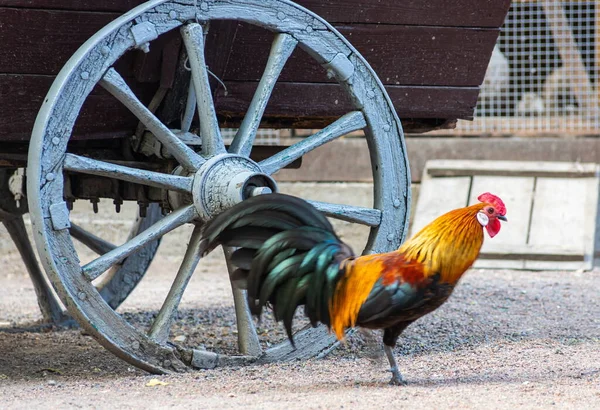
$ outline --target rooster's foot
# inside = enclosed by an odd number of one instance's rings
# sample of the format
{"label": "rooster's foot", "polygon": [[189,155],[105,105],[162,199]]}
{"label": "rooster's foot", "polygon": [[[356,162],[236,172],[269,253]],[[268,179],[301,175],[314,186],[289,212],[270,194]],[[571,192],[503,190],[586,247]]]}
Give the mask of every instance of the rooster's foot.
{"label": "rooster's foot", "polygon": [[406,381],[402,376],[397,367],[395,368],[391,368],[390,370],[392,373],[392,377],[389,383],[390,385],[403,386],[407,385]]}

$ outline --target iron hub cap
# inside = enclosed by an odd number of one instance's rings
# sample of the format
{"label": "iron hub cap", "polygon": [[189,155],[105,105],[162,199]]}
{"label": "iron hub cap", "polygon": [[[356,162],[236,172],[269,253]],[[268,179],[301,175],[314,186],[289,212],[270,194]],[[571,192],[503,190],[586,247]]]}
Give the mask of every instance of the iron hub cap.
{"label": "iron hub cap", "polygon": [[276,182],[268,175],[262,172],[260,166],[248,158],[231,154],[217,155],[205,163],[196,173],[194,177],[192,196],[192,200],[200,219],[204,221],[208,221],[224,211],[252,196],[271,193],[278,191]]}

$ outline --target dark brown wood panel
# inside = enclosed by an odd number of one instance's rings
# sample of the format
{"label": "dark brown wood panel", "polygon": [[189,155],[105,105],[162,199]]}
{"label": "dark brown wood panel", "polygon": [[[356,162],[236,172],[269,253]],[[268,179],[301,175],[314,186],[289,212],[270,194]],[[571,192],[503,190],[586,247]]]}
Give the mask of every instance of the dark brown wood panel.
{"label": "dark brown wood panel", "polygon": [[[365,23],[452,26],[479,27],[498,27],[502,24],[511,0],[360,0],[297,0],[296,2],[319,15],[331,23]],[[93,0],[0,0],[0,6],[7,6],[27,8],[125,12],[145,1],[142,0],[107,0],[103,1]]]}
{"label": "dark brown wood panel", "polygon": [[297,3],[316,13],[331,23],[366,23],[447,26],[482,27],[501,27],[510,4],[510,0],[368,0],[331,0],[327,1],[313,0],[296,0]]}
{"label": "dark brown wood panel", "polygon": [[[349,25],[338,27],[365,57],[374,68],[384,83],[398,85],[425,85],[476,86],[481,83],[498,33],[497,29],[474,29],[437,27],[373,25]],[[99,13],[0,8],[0,19],[3,23],[2,32],[6,34],[6,40],[0,42],[0,73],[53,75],[57,73],[75,50],[97,31],[118,15],[111,13]],[[229,23],[219,25],[211,42],[220,52],[209,52],[209,65],[215,64],[225,80],[259,80],[269,52],[272,34],[265,30],[247,25],[235,26]],[[302,50],[297,50],[288,63],[282,74],[282,81],[305,82],[328,82],[323,69]],[[236,40],[229,51],[234,32]]]}
{"label": "dark brown wood panel", "polygon": [[[277,86],[267,108],[264,125],[278,127],[316,128],[326,125],[353,108],[340,87],[334,84],[304,84],[282,83]],[[391,86],[386,88],[407,131],[420,131],[442,125],[445,119],[467,118],[471,116],[478,92],[478,88],[424,87],[409,87]],[[28,141],[39,108],[54,78],[50,76],[0,75],[0,105],[2,112],[0,119],[0,141]],[[100,89],[94,91],[85,104],[75,130],[77,136],[88,138],[112,137],[130,135],[138,121],[111,96]],[[245,113],[257,83],[228,83],[228,96],[223,95],[222,89],[217,90],[217,107],[224,126],[231,126],[239,122]],[[151,99],[157,84],[129,84],[145,104]],[[415,121],[415,119],[431,119],[431,121]]]}
{"label": "dark brown wood panel", "polygon": [[2,25],[1,30],[3,39],[0,43],[0,73],[27,74],[56,74],[76,50],[90,37],[105,25],[114,19],[118,15],[109,13],[88,13],[0,8],[0,21]]}
{"label": "dark brown wood panel", "polygon": [[[385,84],[402,85],[479,86],[482,82],[498,33],[497,29],[476,29],[436,27],[371,25],[338,26],[338,28],[367,60]],[[225,80],[257,81],[261,76],[269,53],[272,35],[265,30],[247,25],[239,25],[227,68],[224,75]],[[281,81],[306,82],[328,82],[324,69],[302,50],[297,49],[286,65],[281,76]]]}
{"label": "dark brown wood panel", "polygon": [[[30,135],[39,109],[45,96],[55,77],[47,76],[9,75],[0,75],[0,106],[2,110],[0,117],[0,141],[26,141],[30,139]],[[95,89],[84,105],[80,116],[75,127],[74,134],[81,138],[111,138],[130,135],[137,124],[137,119],[113,97],[101,89]],[[140,84],[129,83],[139,97],[145,104],[149,102],[156,89],[156,85],[144,84],[143,88]]]}
{"label": "dark brown wood panel", "polygon": [[0,7],[30,8],[35,9],[47,9],[70,10],[93,11],[109,11],[122,13],[131,9],[140,4],[144,3],[146,0],[63,0],[0,0]]}
{"label": "dark brown wood panel", "polygon": [[[298,128],[314,128],[325,125],[353,109],[341,86],[334,84],[279,83],[275,88],[265,112],[264,126],[282,126]],[[386,89],[401,119],[407,122],[411,119],[420,118],[445,119],[471,119],[478,95],[478,87],[435,87],[387,86]],[[257,84],[250,82],[227,82],[228,93],[226,97],[222,89],[218,89],[216,99],[217,110],[228,127],[239,123],[247,109]]]}

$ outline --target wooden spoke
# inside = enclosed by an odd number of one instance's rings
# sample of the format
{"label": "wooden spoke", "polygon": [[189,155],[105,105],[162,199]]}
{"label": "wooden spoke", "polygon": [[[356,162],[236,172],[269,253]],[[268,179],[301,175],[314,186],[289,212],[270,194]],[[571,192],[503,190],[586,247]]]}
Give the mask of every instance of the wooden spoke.
{"label": "wooden spoke", "polygon": [[71,226],[69,229],[71,236],[76,239],[80,242],[99,255],[103,255],[115,249],[116,246],[93,234],[79,226],[71,222]]}
{"label": "wooden spoke", "polygon": [[100,81],[101,85],[122,103],[140,120],[180,163],[184,167],[190,171],[197,171],[205,161],[185,144],[172,132],[145,106],[139,100],[114,68],[110,68]]}
{"label": "wooden spoke", "polygon": [[381,222],[382,213],[380,210],[347,205],[334,204],[323,202],[308,200],[313,206],[326,215],[333,218],[373,227],[379,226]]}
{"label": "wooden spoke", "polygon": [[64,170],[79,172],[87,174],[103,176],[154,187],[183,192],[192,193],[192,187],[193,179],[189,177],[185,177],[138,169],[124,166],[67,153],[65,157],[64,166]]}
{"label": "wooden spoke", "polygon": [[175,279],[163,304],[155,320],[149,333],[150,338],[160,344],[164,344],[167,341],[170,331],[171,324],[187,285],[201,257],[199,252],[200,242],[202,238],[202,225],[196,225],[193,232],[183,260]]}
{"label": "wooden spoke", "polygon": [[187,223],[192,221],[197,214],[193,205],[190,205],[173,212],[122,245],[101,256],[83,267],[83,272],[87,279],[91,281],[98,277],[112,266],[120,262],[137,250],[141,248],[146,244],[161,237],[172,230]]}
{"label": "wooden spoke", "polygon": [[200,132],[202,139],[202,153],[206,156],[210,156],[227,152],[222,139],[216,114],[209,82],[204,53],[204,34],[202,26],[196,23],[191,23],[181,28],[182,35],[188,54],[194,88],[196,93],[197,107],[200,123]]}
{"label": "wooden spoke", "polygon": [[281,71],[297,45],[297,40],[290,35],[285,33],[280,33],[275,36],[271,49],[267,64],[247,112],[239,129],[235,136],[229,149],[229,153],[234,153],[245,156],[249,156],[253,145],[257,130],[259,126],[267,104]]}
{"label": "wooden spoke", "polygon": [[259,164],[264,172],[271,175],[297,159],[320,146],[344,135],[350,132],[364,128],[367,124],[363,115],[360,111],[354,111],[343,116],[322,130],[283,150],[275,155],[260,162]]}
{"label": "wooden spoke", "polygon": [[190,81],[186,103],[185,112],[184,110],[183,117],[181,123],[181,132],[189,132],[193,119],[196,108],[196,96],[193,81]]}

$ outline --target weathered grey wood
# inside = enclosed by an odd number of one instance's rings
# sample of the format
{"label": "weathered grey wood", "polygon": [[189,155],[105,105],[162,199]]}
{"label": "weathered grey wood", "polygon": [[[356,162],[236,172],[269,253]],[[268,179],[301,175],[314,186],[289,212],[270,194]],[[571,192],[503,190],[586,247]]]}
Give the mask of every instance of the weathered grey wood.
{"label": "weathered grey wood", "polygon": [[[320,18],[285,0],[232,0],[202,3],[196,8],[191,0],[173,1],[153,0],[123,16],[103,29],[77,52],[56,79],[40,111],[31,140],[28,180],[28,193],[31,203],[37,243],[45,267],[60,295],[73,310],[78,322],[111,351],[135,365],[152,372],[179,371],[189,366],[190,357],[177,356],[181,351],[169,344],[157,343],[133,327],[100,300],[90,280],[149,240],[155,239],[176,226],[197,217],[200,201],[208,200],[208,208],[222,210],[223,198],[213,198],[208,193],[231,191],[232,204],[239,202],[235,185],[254,173],[275,190],[276,185],[255,163],[242,156],[211,155],[194,176],[193,197],[194,204],[176,210],[123,245],[104,255],[85,267],[92,275],[83,275],[67,229],[56,230],[50,219],[50,209],[63,210],[64,183],[62,169],[71,131],[85,99],[106,73],[120,80],[110,69],[118,58],[133,48],[147,48],[147,38],[133,35],[147,29],[151,36],[161,35],[186,23],[192,30],[193,44],[186,44],[192,68],[196,75],[194,86],[198,99],[197,105],[210,112],[212,102],[203,102],[200,97],[210,98],[209,93],[200,91],[198,76],[205,78],[207,70],[203,62],[202,31],[197,24],[188,22],[231,19],[257,25],[274,33],[287,33],[298,41],[306,52],[338,81],[351,104],[346,112],[360,111],[364,117],[369,151],[371,155],[375,189],[373,209],[329,205],[328,209],[336,216],[372,225],[365,252],[380,252],[395,249],[404,237],[410,204],[409,175],[401,125],[393,105],[382,84],[365,60],[339,33]],[[165,140],[177,143],[153,118],[143,115],[149,124],[165,136]],[[134,95],[125,99],[137,111],[143,113],[145,108]],[[126,85],[117,82],[115,94],[129,94]],[[306,339],[311,345],[297,345],[300,351],[314,351],[312,340]],[[204,150],[206,140],[215,142],[212,136],[201,129]],[[240,166],[241,173],[234,173],[228,165]],[[201,125],[206,123],[207,116],[200,115]],[[216,122],[209,121],[207,127],[217,127]],[[185,152],[181,150],[178,155],[185,160]]]}
{"label": "weathered grey wood", "polygon": [[132,91],[127,85],[122,77],[112,68],[110,68],[99,83],[129,109],[153,134],[184,167],[190,171],[194,171],[198,170],[204,161],[190,148],[186,145],[170,130],[145,106],[139,101]]}
{"label": "weathered grey wood", "polygon": [[92,175],[97,175],[164,189],[178,191],[188,193],[192,193],[193,178],[160,173],[123,166],[68,153],[65,157],[64,165],[64,169],[70,171],[79,172]]}
{"label": "weathered grey wood", "polygon": [[[598,178],[565,179],[561,178],[538,178],[536,183],[529,239],[530,244],[538,246],[565,246],[587,256],[582,268],[590,269],[592,264],[595,227],[595,215],[597,214]],[[527,267],[533,269],[543,266],[528,262]]]}
{"label": "weathered grey wood", "polygon": [[181,32],[187,52],[192,73],[192,78],[196,95],[196,104],[200,121],[200,132],[203,142],[202,151],[204,155],[212,155],[220,153],[225,153],[225,148],[221,136],[210,87],[204,54],[204,32],[202,26],[196,23],[192,23],[182,27]]}
{"label": "weathered grey wood", "polygon": [[351,132],[362,129],[367,125],[363,113],[356,111],[345,115],[330,125],[309,137],[305,138],[273,156],[260,162],[259,164],[266,174],[271,174],[280,170],[305,154],[329,142]]}
{"label": "weathered grey wood", "polygon": [[192,205],[188,205],[173,212],[152,226],[128,241],[124,244],[103,255],[89,263],[83,266],[82,270],[87,279],[91,281],[98,277],[112,266],[118,263],[148,243],[153,241],[163,236],[167,233],[183,225],[192,221],[196,216],[196,208]]}
{"label": "weathered grey wood", "polygon": [[275,361],[287,361],[304,359],[314,357],[332,346],[337,341],[334,335],[329,332],[325,326],[321,325],[316,328],[308,326],[294,335],[295,342],[297,346],[302,346],[302,348],[294,348],[287,340],[267,350],[264,355],[257,360],[257,363],[267,363]]}
{"label": "weathered grey wood", "polygon": [[373,209],[341,204],[334,204],[311,200],[307,201],[321,212],[330,217],[337,219],[369,226],[376,227],[381,224],[382,216],[382,211],[377,209]]}
{"label": "weathered grey wood", "polygon": [[428,174],[434,177],[469,176],[476,175],[484,176],[489,175],[532,177],[579,178],[587,178],[596,176],[600,172],[600,168],[594,164],[562,163],[554,163],[530,161],[526,162],[520,161],[488,161],[466,160],[462,161],[440,160],[429,161],[427,166]]}
{"label": "weathered grey wood", "polygon": [[289,34],[280,33],[275,36],[267,62],[264,71],[246,114],[235,136],[229,149],[229,153],[234,153],[246,156],[250,155],[253,143],[265,109],[278,78],[285,64],[299,42]]}
{"label": "weathered grey wood", "polygon": [[[247,291],[238,287],[234,281],[230,281],[233,297],[234,305],[236,313],[236,324],[238,332],[238,347],[241,354],[256,357],[262,354],[262,350],[252,315],[249,309],[247,298]],[[235,249],[227,247],[224,250],[228,272],[230,276],[237,269],[231,262],[231,255]]]}
{"label": "weathered grey wood", "polygon": [[[583,250],[570,247],[566,244],[563,246],[556,246],[548,245],[540,246],[528,244],[522,245],[498,245],[494,246],[493,250],[485,251],[481,252],[479,258],[485,260],[496,260],[500,259],[509,261],[514,260],[523,262],[528,261],[559,262],[584,262],[586,258],[586,254]],[[527,265],[523,265],[522,269]]]}
{"label": "weathered grey wood", "polygon": [[202,255],[199,252],[202,235],[202,229],[201,225],[196,225],[194,229],[181,265],[162,306],[149,331],[149,337],[160,344],[164,344],[168,339],[170,332],[171,325],[184,292]]}

